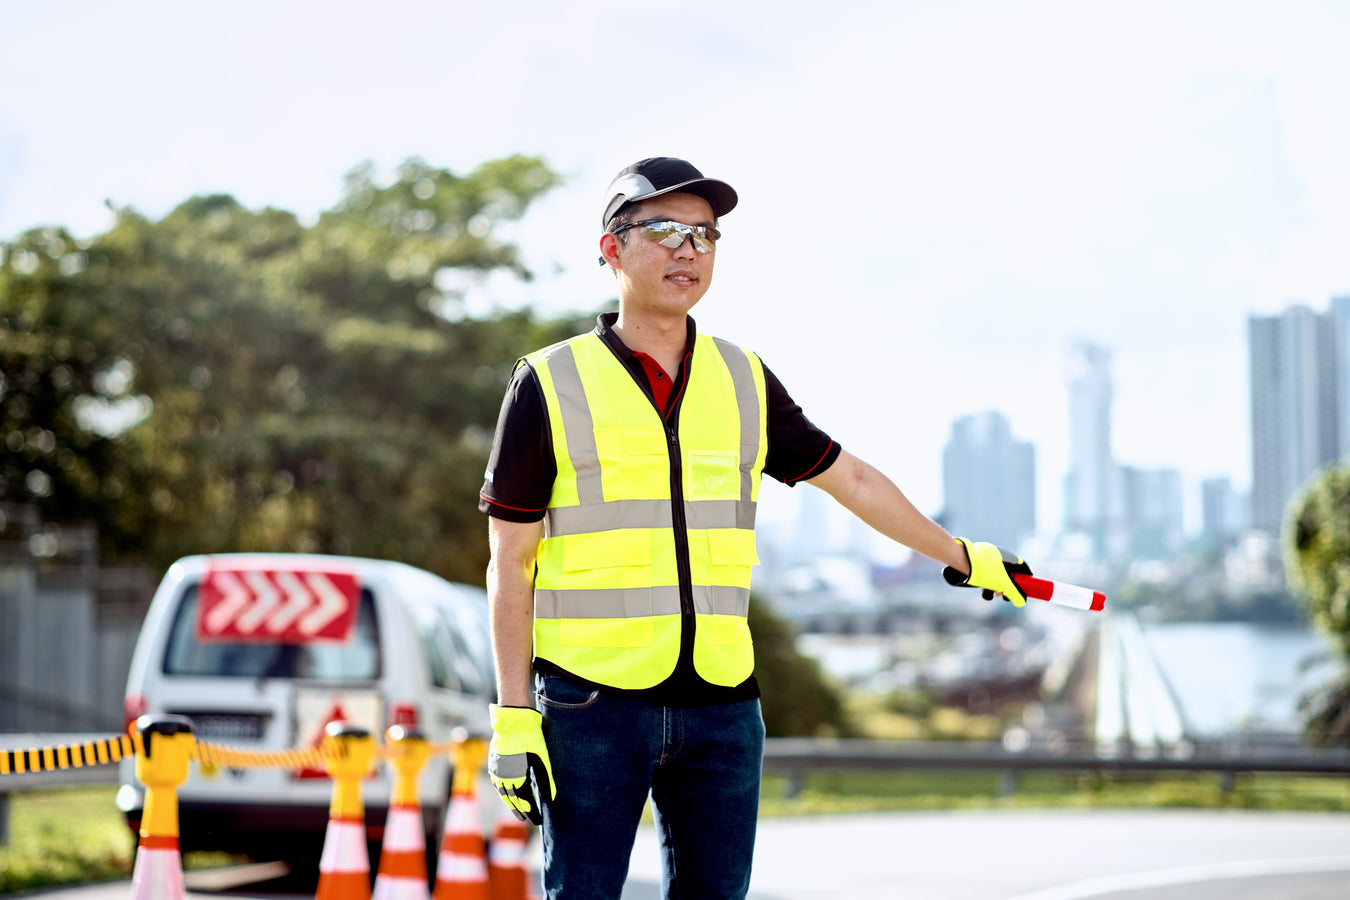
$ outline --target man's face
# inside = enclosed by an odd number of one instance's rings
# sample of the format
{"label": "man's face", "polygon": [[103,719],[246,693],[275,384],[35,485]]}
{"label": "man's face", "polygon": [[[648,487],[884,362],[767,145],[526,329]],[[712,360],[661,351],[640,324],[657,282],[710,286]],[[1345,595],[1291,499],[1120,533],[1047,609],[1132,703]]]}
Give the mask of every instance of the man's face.
{"label": "man's face", "polygon": [[[687,237],[678,248],[671,249],[642,236],[637,229],[631,229],[619,237],[607,233],[600,238],[602,253],[618,275],[620,300],[626,312],[635,313],[641,311],[662,315],[685,314],[699,301],[710,285],[716,253],[699,253]],[[641,202],[634,221],[651,220],[670,220],[688,225],[712,227],[716,221],[708,202],[695,194],[672,193]]]}

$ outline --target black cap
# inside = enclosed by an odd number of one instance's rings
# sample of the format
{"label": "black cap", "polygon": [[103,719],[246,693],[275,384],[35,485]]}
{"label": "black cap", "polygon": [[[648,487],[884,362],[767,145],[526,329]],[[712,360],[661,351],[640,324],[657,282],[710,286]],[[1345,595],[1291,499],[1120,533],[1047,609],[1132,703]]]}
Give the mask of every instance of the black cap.
{"label": "black cap", "polygon": [[715,217],[720,217],[733,209],[738,201],[736,191],[725,182],[704,177],[700,171],[687,161],[670,157],[655,157],[644,159],[625,168],[616,176],[606,193],[606,203],[602,216],[602,228],[607,229],[612,219],[625,204],[673,192],[693,193],[708,201]]}

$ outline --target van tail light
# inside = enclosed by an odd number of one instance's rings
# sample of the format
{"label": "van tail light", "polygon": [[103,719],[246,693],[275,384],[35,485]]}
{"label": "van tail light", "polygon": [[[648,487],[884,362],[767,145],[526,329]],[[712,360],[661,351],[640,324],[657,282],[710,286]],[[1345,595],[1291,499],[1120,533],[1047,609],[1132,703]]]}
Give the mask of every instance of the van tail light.
{"label": "van tail light", "polygon": [[418,724],[418,711],[416,705],[409,703],[398,703],[391,705],[389,725],[414,726]]}
{"label": "van tail light", "polygon": [[136,720],[148,711],[148,702],[144,696],[137,694],[129,694],[124,697],[123,724],[123,733],[129,733]]}

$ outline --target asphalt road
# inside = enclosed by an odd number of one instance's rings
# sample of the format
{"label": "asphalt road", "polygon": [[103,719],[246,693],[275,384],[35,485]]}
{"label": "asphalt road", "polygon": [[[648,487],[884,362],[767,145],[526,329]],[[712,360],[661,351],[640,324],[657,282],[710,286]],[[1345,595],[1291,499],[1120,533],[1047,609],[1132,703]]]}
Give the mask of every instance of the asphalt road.
{"label": "asphalt road", "polygon": [[[906,813],[762,820],[760,824],[750,900],[901,900],[1242,900],[1344,900],[1350,896],[1350,815],[1230,811],[1052,811]],[[649,828],[640,831],[623,900],[657,900],[660,896],[656,834]]]}
{"label": "asphalt road", "polygon": [[[1187,810],[944,812],[862,815],[762,820],[749,900],[833,900],[1089,900],[1342,900],[1350,896],[1350,815]],[[660,897],[656,837],[650,826],[639,832],[623,900],[655,900]],[[291,900],[306,895],[285,882],[227,885],[205,891],[194,874],[188,900],[222,900],[239,897]],[[58,900],[127,900],[128,882],[46,892]],[[537,862],[538,841],[531,846]]]}

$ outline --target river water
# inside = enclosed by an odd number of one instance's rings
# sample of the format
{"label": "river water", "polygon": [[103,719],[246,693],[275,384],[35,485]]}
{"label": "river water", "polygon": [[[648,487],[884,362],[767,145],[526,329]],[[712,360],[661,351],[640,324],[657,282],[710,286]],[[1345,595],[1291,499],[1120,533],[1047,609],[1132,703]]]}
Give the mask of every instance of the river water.
{"label": "river water", "polygon": [[[1337,670],[1335,661],[1327,658],[1332,646],[1326,637],[1303,626],[1238,623],[1170,623],[1142,625],[1148,644],[1181,705],[1188,732],[1196,736],[1213,737],[1250,732],[1299,733],[1302,729],[1299,700],[1309,689],[1328,680]],[[1306,665],[1321,658],[1309,669]]]}

